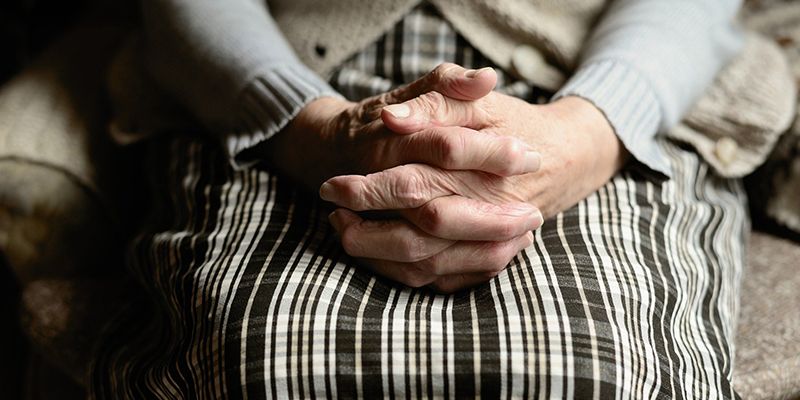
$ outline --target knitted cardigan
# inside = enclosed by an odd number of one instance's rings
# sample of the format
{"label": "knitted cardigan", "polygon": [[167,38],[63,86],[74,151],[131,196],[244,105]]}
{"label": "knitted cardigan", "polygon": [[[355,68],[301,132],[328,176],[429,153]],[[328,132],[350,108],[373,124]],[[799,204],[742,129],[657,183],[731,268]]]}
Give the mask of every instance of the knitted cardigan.
{"label": "knitted cardigan", "polygon": [[[659,162],[659,148],[649,132],[656,132],[693,145],[722,176],[740,176],[750,172],[763,161],[781,133],[787,129],[793,116],[796,92],[786,61],[774,44],[749,33],[742,51],[737,53],[740,36],[732,21],[738,1],[586,0],[430,0],[466,39],[495,63],[535,85],[561,89],[558,95],[579,95],[597,103],[633,155],[661,173],[667,168]],[[308,102],[323,95],[335,95],[323,79],[347,57],[372,42],[407,13],[420,0],[335,0],[270,0],[268,11],[259,0],[233,0],[219,3],[206,0],[152,0],[144,1],[146,65],[158,82],[215,131],[230,132],[225,138],[232,156],[256,147],[281,129]],[[631,20],[631,15],[653,19],[626,29],[610,29]],[[585,51],[587,42],[612,44],[587,48],[613,49],[594,53]],[[656,30],[665,41],[654,46],[650,36]],[[650,114],[632,114],[640,109],[653,110]]]}

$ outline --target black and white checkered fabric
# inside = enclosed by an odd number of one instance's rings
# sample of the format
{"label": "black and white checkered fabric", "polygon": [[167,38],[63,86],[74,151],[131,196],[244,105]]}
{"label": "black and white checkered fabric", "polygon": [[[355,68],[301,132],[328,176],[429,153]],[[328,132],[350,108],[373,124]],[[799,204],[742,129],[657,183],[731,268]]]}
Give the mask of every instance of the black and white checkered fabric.
{"label": "black and white checkered fabric", "polygon": [[[145,300],[108,329],[92,369],[92,393],[97,398],[217,399],[320,398],[591,398],[595,399],[684,398],[711,399],[737,397],[730,384],[738,290],[748,223],[741,183],[716,177],[696,153],[663,141],[675,179],[663,181],[641,166],[632,165],[578,205],[552,219],[535,233],[535,243],[517,256],[500,276],[474,289],[451,296],[406,288],[362,270],[343,252],[327,220],[328,212],[316,199],[265,168],[234,171],[218,143],[189,133],[159,136],[150,142],[149,174],[153,190],[153,211],[144,231],[130,247],[130,271],[146,290]],[[490,65],[428,7],[416,9],[375,44],[346,63],[331,79],[334,86],[352,99],[366,96],[414,79],[444,60],[474,67]],[[547,96],[502,75],[503,90],[531,99]]]}

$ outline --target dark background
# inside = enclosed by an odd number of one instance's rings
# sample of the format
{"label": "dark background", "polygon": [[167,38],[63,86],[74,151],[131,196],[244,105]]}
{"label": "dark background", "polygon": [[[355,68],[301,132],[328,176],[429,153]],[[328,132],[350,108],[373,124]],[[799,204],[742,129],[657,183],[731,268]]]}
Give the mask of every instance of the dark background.
{"label": "dark background", "polygon": [[0,3],[0,55],[0,82],[4,82],[28,63],[52,40],[74,22],[89,5],[89,1],[85,0],[60,1],[52,0],[6,0]]}
{"label": "dark background", "polygon": [[[60,1],[52,0],[4,0],[0,5],[0,84],[4,83],[27,65],[52,41],[77,21],[89,6],[89,1],[85,0]],[[25,372],[28,366],[28,350],[26,341],[20,331],[18,307],[20,294],[19,287],[13,274],[8,267],[0,249],[0,397],[7,399],[18,399],[23,397],[22,393],[25,382]]]}

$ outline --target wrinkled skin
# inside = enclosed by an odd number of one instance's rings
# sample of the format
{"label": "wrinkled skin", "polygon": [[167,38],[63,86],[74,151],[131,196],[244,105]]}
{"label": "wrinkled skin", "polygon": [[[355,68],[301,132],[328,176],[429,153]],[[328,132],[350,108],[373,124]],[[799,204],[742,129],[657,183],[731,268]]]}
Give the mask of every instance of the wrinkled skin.
{"label": "wrinkled skin", "polygon": [[[573,205],[608,181],[628,157],[604,116],[586,100],[570,96],[540,107],[493,91],[497,76],[491,68],[471,72],[453,64],[445,64],[405,88],[357,103],[331,98],[318,99],[307,106],[285,131],[272,140],[271,157],[280,169],[309,188],[320,187],[320,197],[341,207],[329,216],[346,252],[377,273],[412,287],[429,286],[440,292],[452,292],[481,283],[499,274],[516,254],[533,242],[532,232],[547,218]],[[363,218],[353,211],[390,211],[393,219],[372,220]]]}

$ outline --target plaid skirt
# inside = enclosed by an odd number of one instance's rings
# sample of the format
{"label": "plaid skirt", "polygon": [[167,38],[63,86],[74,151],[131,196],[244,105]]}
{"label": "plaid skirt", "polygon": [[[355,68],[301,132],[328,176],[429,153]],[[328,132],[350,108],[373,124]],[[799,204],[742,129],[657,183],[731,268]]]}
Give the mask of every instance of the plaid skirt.
{"label": "plaid skirt", "polygon": [[[659,142],[669,157],[673,179],[662,180],[642,166],[632,163],[596,192],[572,208],[550,219],[535,234],[535,242],[516,256],[505,271],[487,283],[460,293],[442,296],[423,289],[411,289],[376,276],[358,266],[343,251],[326,217],[330,211],[317,198],[266,168],[234,170],[224,149],[217,141],[186,133],[158,136],[149,143],[148,175],[153,195],[150,217],[130,248],[129,271],[142,284],[145,299],[108,329],[92,366],[92,396],[99,398],[359,398],[692,398],[709,399],[738,397],[731,386],[738,293],[748,227],[745,196],[740,181],[721,178],[693,151],[667,141]],[[450,61],[477,68],[488,63],[429,8],[418,8],[375,44],[343,65],[331,79],[332,85],[352,98],[360,98],[412,79],[439,62]],[[542,93],[501,74],[501,89],[536,102]]]}

